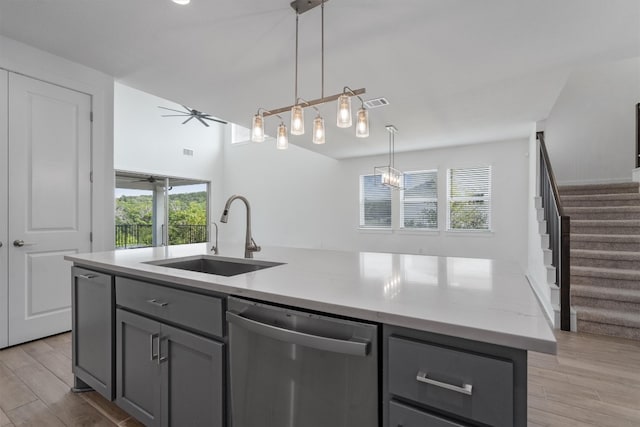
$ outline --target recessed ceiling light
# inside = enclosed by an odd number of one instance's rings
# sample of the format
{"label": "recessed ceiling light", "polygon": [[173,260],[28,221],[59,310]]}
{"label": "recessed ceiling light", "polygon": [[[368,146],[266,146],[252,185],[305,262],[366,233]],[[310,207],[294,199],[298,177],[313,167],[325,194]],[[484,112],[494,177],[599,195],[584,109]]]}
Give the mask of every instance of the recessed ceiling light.
{"label": "recessed ceiling light", "polygon": [[190,3],[190,0],[171,0],[175,3],[181,5],[186,5]]}

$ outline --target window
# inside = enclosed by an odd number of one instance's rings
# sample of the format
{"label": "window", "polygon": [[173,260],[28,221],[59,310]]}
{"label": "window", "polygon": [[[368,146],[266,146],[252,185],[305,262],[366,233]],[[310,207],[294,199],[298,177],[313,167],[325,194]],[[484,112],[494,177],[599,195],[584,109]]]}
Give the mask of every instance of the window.
{"label": "window", "polygon": [[426,171],[404,172],[404,189],[401,194],[400,226],[405,229],[438,229],[437,205],[437,170]]}
{"label": "window", "polygon": [[360,227],[367,228],[391,228],[391,190],[387,187],[380,184],[380,175],[364,175],[360,177]]}
{"label": "window", "polygon": [[491,166],[483,167],[448,169],[448,205],[447,230],[490,230],[491,204]]}

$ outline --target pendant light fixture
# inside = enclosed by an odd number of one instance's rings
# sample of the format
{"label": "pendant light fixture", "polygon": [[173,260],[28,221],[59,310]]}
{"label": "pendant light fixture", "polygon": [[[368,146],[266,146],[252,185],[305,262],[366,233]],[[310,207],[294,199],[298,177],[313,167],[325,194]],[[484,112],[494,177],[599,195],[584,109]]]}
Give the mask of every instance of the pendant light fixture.
{"label": "pendant light fixture", "polygon": [[395,153],[395,135],[397,132],[397,128],[392,125],[387,125],[385,127],[389,134],[389,161],[388,165],[374,167],[374,175],[380,176],[380,183],[393,189],[403,189],[403,173],[397,169],[395,169],[394,161]]}
{"label": "pendant light fixture", "polygon": [[[353,125],[351,110],[351,96],[357,96],[362,104],[356,115],[356,137],[364,138],[369,136],[368,112],[360,95],[366,92],[364,88],[353,90],[346,87],[342,93],[325,97],[324,92],[324,3],[329,0],[295,0],[290,4],[296,13],[295,40],[295,71],[294,94],[294,105],[269,110],[259,109],[252,122],[252,141],[259,142],[264,141],[264,119],[272,115],[277,115],[281,113],[290,112],[290,131],[292,135],[301,135],[305,134],[304,109],[311,106],[316,110],[317,114],[313,122],[312,143],[317,144],[324,144],[326,140],[324,120],[319,111],[315,106],[338,100],[337,126],[341,128],[347,128]],[[321,5],[321,97],[307,102],[298,95],[298,63],[299,41],[299,15]],[[286,132],[286,126],[282,122],[278,129],[277,138],[280,138],[281,131]],[[281,147],[277,141],[277,148]]]}

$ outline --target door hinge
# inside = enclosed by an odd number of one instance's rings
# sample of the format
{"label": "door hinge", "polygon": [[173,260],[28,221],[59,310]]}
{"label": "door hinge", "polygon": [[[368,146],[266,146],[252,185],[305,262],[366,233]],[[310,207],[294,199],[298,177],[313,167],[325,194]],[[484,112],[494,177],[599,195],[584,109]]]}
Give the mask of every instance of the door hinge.
{"label": "door hinge", "polygon": [[90,122],[93,122],[94,118],[94,115],[92,110],[90,113]]}
{"label": "door hinge", "polygon": [[90,182],[93,183],[93,171],[90,171]]}
{"label": "door hinge", "polygon": [[93,242],[93,233],[91,232],[90,231],[89,236],[90,242]]}

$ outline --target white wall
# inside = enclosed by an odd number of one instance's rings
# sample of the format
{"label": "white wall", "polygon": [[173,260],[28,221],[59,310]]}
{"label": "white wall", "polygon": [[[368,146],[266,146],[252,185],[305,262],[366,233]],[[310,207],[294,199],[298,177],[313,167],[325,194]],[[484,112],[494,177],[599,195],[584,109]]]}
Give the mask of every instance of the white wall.
{"label": "white wall", "polygon": [[106,250],[114,247],[114,224],[113,187],[113,81],[111,77],[97,71],[7,38],[0,36],[0,67],[38,79],[82,92],[91,95],[94,118],[92,129],[92,168],[94,175],[92,206],[93,250]]}
{"label": "white wall", "polygon": [[553,168],[558,182],[562,184],[571,184],[627,181],[631,180],[631,171],[635,166],[635,106],[640,100],[640,57],[620,61],[576,69],[570,76],[565,87],[560,94],[546,121],[545,137]]}
{"label": "white wall", "polygon": [[[229,195],[233,193],[247,196],[252,203],[254,236],[258,244],[374,251],[400,252],[455,256],[500,258],[516,261],[524,268],[527,261],[527,202],[528,162],[526,156],[528,148],[526,139],[396,154],[396,166],[403,170],[439,169],[439,192],[444,196],[446,192],[446,169],[451,167],[491,165],[493,172],[493,194],[492,233],[376,231],[358,230],[359,212],[359,175],[373,173],[373,167],[387,163],[386,156],[366,157],[337,161],[291,145],[288,151],[277,151],[271,141],[261,144],[227,145],[225,149],[225,193]],[[241,239],[244,232],[244,208],[232,208],[230,222],[220,228],[225,241]],[[441,205],[439,210],[440,228],[444,230],[445,206]]]}
{"label": "white wall", "polygon": [[[192,179],[211,182],[210,207],[213,219],[221,208],[222,186],[222,178],[224,170],[223,155],[223,141],[229,140],[227,126],[214,122],[210,122],[210,127],[205,127],[195,119],[183,125],[184,117],[160,117],[164,114],[175,114],[169,111],[157,108],[161,106],[181,110],[182,106],[147,93],[116,83],[115,87],[114,138],[114,169],[149,174]],[[193,156],[183,155],[183,148],[193,149]]]}

